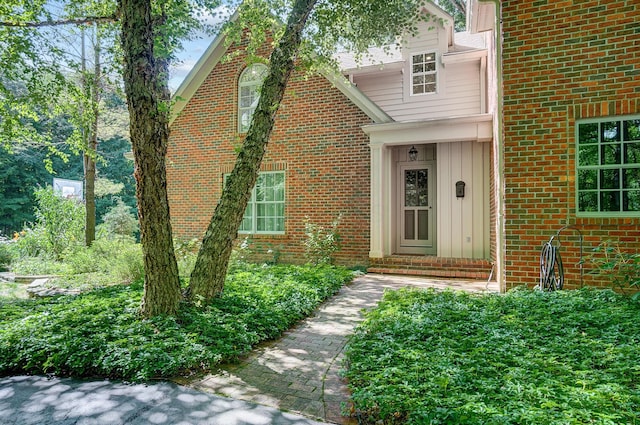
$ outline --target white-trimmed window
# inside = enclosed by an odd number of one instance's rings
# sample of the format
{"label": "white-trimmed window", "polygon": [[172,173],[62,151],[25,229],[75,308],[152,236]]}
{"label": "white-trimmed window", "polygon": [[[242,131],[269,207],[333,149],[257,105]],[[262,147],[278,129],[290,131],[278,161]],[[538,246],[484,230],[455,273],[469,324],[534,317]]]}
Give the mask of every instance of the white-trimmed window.
{"label": "white-trimmed window", "polygon": [[629,117],[611,118],[578,121],[576,127],[577,153],[577,211],[580,216],[608,216],[612,215],[627,216],[640,216],[640,115]]}
{"label": "white-trimmed window", "polygon": [[437,73],[436,52],[429,52],[427,53],[419,53],[411,55],[411,86],[410,91],[411,95],[433,94],[437,92]]}
{"label": "white-trimmed window", "polygon": [[255,63],[250,65],[244,70],[240,76],[238,86],[239,93],[238,97],[239,101],[238,123],[240,132],[246,132],[251,124],[251,120],[257,106],[259,98],[259,91],[267,72],[267,66],[259,63]]}
{"label": "white-trimmed window", "polygon": [[239,232],[244,233],[269,234],[283,234],[285,230],[285,171],[276,171],[274,172],[263,172],[259,174],[255,187],[253,189]]}

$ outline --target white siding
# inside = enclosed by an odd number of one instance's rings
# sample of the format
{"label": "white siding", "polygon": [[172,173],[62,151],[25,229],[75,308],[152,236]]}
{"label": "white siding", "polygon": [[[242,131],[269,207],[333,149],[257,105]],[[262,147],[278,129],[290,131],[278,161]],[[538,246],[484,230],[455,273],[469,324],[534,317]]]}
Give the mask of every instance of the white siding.
{"label": "white siding", "polygon": [[[489,190],[490,148],[489,143],[468,142],[438,143],[437,154],[437,226],[438,256],[443,257],[484,259],[489,258],[489,235],[490,221],[489,212],[490,194]],[[466,182],[464,198],[456,198],[455,183],[460,180]]]}
{"label": "white siding", "polygon": [[480,61],[474,61],[447,65],[439,68],[438,93],[419,96],[410,96],[409,101],[405,101],[405,81],[409,78],[406,72],[385,73],[355,76],[354,81],[360,90],[379,106],[396,121],[412,121],[453,116],[477,114],[482,112],[481,106]]}
{"label": "white siding", "polygon": [[409,37],[407,41],[403,46],[403,51],[419,51],[440,50],[446,47],[447,42],[446,37],[446,33],[444,29],[440,28],[440,25],[434,25],[430,22],[421,22],[419,25],[419,36],[415,37]]}

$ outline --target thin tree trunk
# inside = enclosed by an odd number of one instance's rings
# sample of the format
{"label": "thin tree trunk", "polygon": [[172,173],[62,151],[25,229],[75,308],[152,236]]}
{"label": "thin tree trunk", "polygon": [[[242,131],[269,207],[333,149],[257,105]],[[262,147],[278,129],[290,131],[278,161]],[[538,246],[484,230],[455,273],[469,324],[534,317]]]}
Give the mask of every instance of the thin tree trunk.
{"label": "thin tree trunk", "polygon": [[301,42],[303,29],[310,14],[318,0],[296,0],[288,20],[286,29],[278,45],[271,54],[268,74],[261,88],[260,99],[251,124],[232,172],[228,179],[219,202],[205,234],[191,277],[187,295],[190,299],[201,298],[208,300],[220,294],[223,288],[233,244],[243,217],[252,189],[256,182],[260,167],[274,123],[275,117],[284,94],[288,80],[293,70]]}
{"label": "thin tree trunk", "polygon": [[168,118],[170,96],[167,83],[168,62],[154,58],[154,28],[151,12],[150,0],[120,0],[122,32],[122,43],[124,54],[124,79],[130,118],[130,133],[134,158],[135,176],[137,185],[136,192],[145,270],[144,294],[141,309],[143,315],[173,314],[177,311],[181,297],[179,278],[172,238],[166,183],[166,155],[169,135]]}
{"label": "thin tree trunk", "polygon": [[[100,60],[100,40],[96,23],[96,42],[94,48],[94,71],[90,86],[86,92],[91,92],[92,121],[88,137],[87,146],[84,155],[85,187],[85,208],[86,212],[85,223],[85,245],[90,247],[95,239],[96,223],[95,180],[96,176],[96,165],[95,156],[97,155],[98,133],[98,123],[100,92],[101,67]],[[84,44],[84,30],[83,32],[83,46]],[[83,63],[84,61],[84,48],[83,50]],[[85,84],[89,84],[84,78]]]}

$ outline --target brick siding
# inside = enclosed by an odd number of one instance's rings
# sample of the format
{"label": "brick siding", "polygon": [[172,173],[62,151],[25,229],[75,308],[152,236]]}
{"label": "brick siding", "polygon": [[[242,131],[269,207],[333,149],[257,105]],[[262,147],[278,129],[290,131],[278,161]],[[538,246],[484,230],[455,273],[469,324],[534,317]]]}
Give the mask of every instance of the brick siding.
{"label": "brick siding", "polygon": [[[530,2],[516,1],[502,1],[503,43],[502,58],[503,96],[506,264],[505,268],[507,288],[523,284],[534,285],[539,279],[540,247],[564,225],[577,224],[585,236],[584,253],[588,253],[603,240],[621,240],[628,249],[637,251],[640,247],[640,218],[576,218],[575,191],[575,120],[582,118],[596,118],[640,113],[640,25],[638,21],[640,3],[633,1],[571,1],[535,0]],[[576,232],[567,229],[563,234],[561,251],[563,258],[567,283],[573,286],[579,285],[579,253]],[[609,281],[586,274],[586,282],[605,286]]]}
{"label": "brick siding", "polygon": [[[284,170],[286,175],[285,210],[285,235],[249,235],[250,249],[258,259],[273,260],[276,255],[283,262],[303,262],[304,221],[307,216],[314,223],[328,227],[338,215],[343,214],[339,229],[342,240],[342,250],[335,255],[339,263],[350,265],[367,265],[369,251],[370,167],[368,138],[361,129],[361,125],[370,124],[371,120],[322,76],[294,73],[277,116],[276,122],[262,167],[263,171]],[[231,60],[219,62],[172,125],[167,162],[169,202],[175,238],[182,240],[201,237],[210,219],[221,193],[223,175],[231,170],[235,161],[235,150],[243,140],[237,129],[238,78],[246,66],[244,57],[236,55]]]}

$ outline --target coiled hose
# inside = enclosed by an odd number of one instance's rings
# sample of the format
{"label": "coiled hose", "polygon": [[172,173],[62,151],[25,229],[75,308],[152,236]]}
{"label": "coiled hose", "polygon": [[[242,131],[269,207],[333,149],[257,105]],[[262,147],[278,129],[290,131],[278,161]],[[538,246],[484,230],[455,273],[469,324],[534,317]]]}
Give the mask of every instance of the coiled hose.
{"label": "coiled hose", "polygon": [[543,245],[540,258],[540,282],[538,288],[544,291],[549,291],[562,290],[564,283],[564,270],[561,258],[559,252],[559,246],[554,244],[555,236]]}
{"label": "coiled hose", "polygon": [[558,230],[556,234],[550,238],[550,240],[543,245],[540,258],[540,281],[536,288],[545,291],[549,291],[562,290],[564,283],[564,269],[561,257],[559,251],[560,246],[559,237],[560,233],[566,229],[571,229],[578,233],[579,237],[580,259],[578,263],[580,271],[580,286],[583,286],[583,235],[577,225],[567,225]]}

